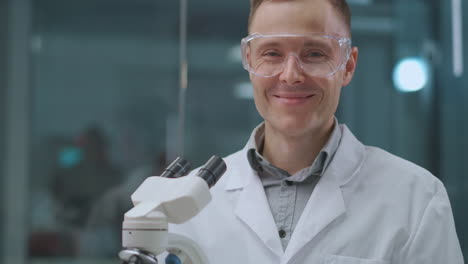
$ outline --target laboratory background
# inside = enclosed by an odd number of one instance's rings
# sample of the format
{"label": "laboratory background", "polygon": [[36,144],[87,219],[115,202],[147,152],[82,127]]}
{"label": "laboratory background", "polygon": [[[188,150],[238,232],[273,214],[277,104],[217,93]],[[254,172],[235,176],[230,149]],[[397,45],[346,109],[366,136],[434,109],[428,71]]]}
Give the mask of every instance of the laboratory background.
{"label": "laboratory background", "polygon": [[[229,1],[209,0],[0,0],[0,263],[10,264],[71,263],[118,263],[117,254],[121,247],[121,225],[124,213],[131,208],[130,195],[147,176],[156,175],[178,155],[185,157],[196,168],[214,154],[224,156],[243,147],[253,128],[261,122],[254,105],[248,74],[242,67],[240,53],[240,38],[247,36],[248,0]],[[343,89],[337,117],[341,123],[346,123],[363,143],[380,147],[426,168],[444,182],[451,200],[459,239],[466,259],[468,255],[468,47],[468,3],[464,0],[348,0],[352,11],[352,42],[360,50],[357,71],[351,84]]]}

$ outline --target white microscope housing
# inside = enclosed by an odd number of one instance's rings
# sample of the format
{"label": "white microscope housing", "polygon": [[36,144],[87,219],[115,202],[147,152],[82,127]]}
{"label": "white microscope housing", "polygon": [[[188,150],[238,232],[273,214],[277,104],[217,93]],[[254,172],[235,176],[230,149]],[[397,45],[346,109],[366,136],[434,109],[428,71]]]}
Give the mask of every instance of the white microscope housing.
{"label": "white microscope housing", "polygon": [[[124,248],[118,255],[125,263],[157,263],[156,256],[166,251],[178,257],[184,264],[207,264],[208,260],[197,244],[188,238],[168,232],[168,223],[180,224],[195,216],[211,201],[211,195],[209,189],[216,182],[226,169],[224,162],[220,158],[213,156],[196,176],[172,178],[156,176],[147,178],[131,196],[134,207],[125,214],[122,231],[122,244]],[[131,256],[135,259],[140,258],[140,261],[129,262]],[[176,159],[168,168],[175,165]]]}

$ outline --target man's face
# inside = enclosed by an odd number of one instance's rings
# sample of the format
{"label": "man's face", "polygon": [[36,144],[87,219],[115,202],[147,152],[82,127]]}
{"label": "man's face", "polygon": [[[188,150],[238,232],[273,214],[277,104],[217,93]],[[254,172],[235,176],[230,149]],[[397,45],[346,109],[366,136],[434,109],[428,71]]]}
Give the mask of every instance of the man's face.
{"label": "man's face", "polygon": [[[343,69],[328,77],[311,77],[301,70],[293,55],[289,57],[282,72],[272,77],[262,77],[250,74],[250,78],[254,88],[255,104],[261,116],[265,119],[266,125],[285,135],[295,137],[327,130],[331,128],[339,100],[341,88],[349,83],[354,71],[357,58],[357,49],[353,48],[350,58]],[[319,32],[348,38],[349,34],[342,18],[327,0],[297,0],[295,1],[264,1],[257,10],[250,26],[250,33],[271,34],[279,33],[302,34]]]}

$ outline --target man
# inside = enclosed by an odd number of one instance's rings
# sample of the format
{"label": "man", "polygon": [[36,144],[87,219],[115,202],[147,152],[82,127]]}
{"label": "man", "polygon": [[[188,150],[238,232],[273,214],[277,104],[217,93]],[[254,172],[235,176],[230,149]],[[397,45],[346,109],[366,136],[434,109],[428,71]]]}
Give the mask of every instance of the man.
{"label": "man", "polygon": [[170,231],[185,235],[196,241],[212,263],[269,263],[406,264],[461,264],[463,260],[446,191],[441,182],[424,169],[377,148],[362,145],[344,125],[339,125],[334,117],[342,87],[348,85],[353,76],[358,57],[358,49],[351,46],[350,19],[349,8],[344,0],[253,0],[249,22],[249,36],[242,40],[243,66],[249,71],[254,90],[255,104],[264,121],[253,133],[244,149],[225,158],[228,170],[212,190],[213,200],[201,213],[187,223],[171,226]]}

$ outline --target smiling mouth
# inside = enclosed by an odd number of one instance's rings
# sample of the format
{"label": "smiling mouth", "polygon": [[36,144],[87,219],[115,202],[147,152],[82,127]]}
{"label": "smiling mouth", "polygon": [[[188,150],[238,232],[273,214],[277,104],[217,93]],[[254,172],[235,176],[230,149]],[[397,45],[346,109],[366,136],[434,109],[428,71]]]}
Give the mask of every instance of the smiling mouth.
{"label": "smiling mouth", "polygon": [[315,95],[312,95],[314,94],[310,95],[303,95],[305,96],[299,95],[274,95],[272,96],[276,99],[281,103],[288,105],[295,105],[302,104],[306,102]]}
{"label": "smiling mouth", "polygon": [[288,96],[272,95],[277,98],[288,99],[304,99],[309,98],[315,95],[296,96]]}

